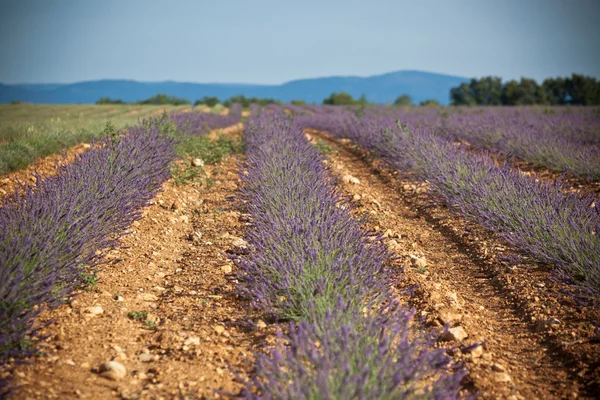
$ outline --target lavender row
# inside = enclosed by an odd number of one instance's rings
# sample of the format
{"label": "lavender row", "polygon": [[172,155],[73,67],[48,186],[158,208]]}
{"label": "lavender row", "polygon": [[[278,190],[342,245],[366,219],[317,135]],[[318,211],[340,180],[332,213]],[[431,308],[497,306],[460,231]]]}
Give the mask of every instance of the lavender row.
{"label": "lavender row", "polygon": [[502,113],[489,111],[484,113],[452,114],[442,121],[439,131],[446,138],[464,140],[476,147],[500,151],[535,165],[559,171],[568,171],[579,177],[600,180],[600,116],[592,114],[562,114],[546,115],[539,113]]}
{"label": "lavender row", "polygon": [[115,246],[118,238],[132,222],[141,216],[141,208],[147,205],[170,173],[169,164],[174,160],[176,140],[186,134],[203,134],[208,129],[227,126],[239,122],[241,111],[233,109],[229,116],[224,116],[193,113],[175,114],[168,117],[178,128],[174,136],[165,117],[147,120],[129,129],[124,136],[107,137],[93,145],[92,149],[81,155],[72,163],[59,167],[57,175],[47,178],[37,177],[37,184],[25,185],[3,200],[0,206],[0,349],[0,359],[21,355],[27,346],[26,339],[41,308],[36,306],[55,306],[63,301],[74,288],[82,285],[101,258],[100,251]]}
{"label": "lavender row", "polygon": [[91,150],[79,156],[75,162],[60,167],[57,175],[43,179],[39,176],[36,184],[25,186],[3,200],[0,210],[0,300],[0,356],[7,357],[18,351],[38,312],[33,306],[46,304],[51,307],[62,301],[68,293],[81,284],[86,275],[99,260],[97,250],[113,246],[117,237],[136,219],[140,217],[140,209],[145,206],[169,175],[168,165],[174,159],[173,140],[162,135],[156,123],[149,122],[123,138],[108,138],[95,144]]}
{"label": "lavender row", "polygon": [[231,106],[228,115],[221,115],[213,113],[197,113],[195,112],[175,113],[169,116],[170,120],[174,122],[180,132],[189,135],[203,135],[214,129],[223,128],[237,124],[240,120],[242,112],[242,108],[240,104],[236,103]]}
{"label": "lavender row", "polygon": [[359,119],[351,114],[338,113],[326,115],[310,115],[295,118],[301,126],[328,131],[337,136],[350,138],[367,150],[374,152],[397,169],[411,172],[422,179],[428,180],[438,195],[446,201],[448,205],[490,230],[497,233],[510,244],[540,261],[554,266],[557,276],[571,285],[576,296],[600,305],[600,212],[598,199],[587,196],[581,197],[574,193],[566,194],[559,182],[551,184],[535,180],[516,171],[508,164],[496,164],[486,153],[469,153],[465,149],[439,137],[430,126],[410,127],[399,125],[393,118],[368,116]]}
{"label": "lavender row", "polygon": [[[463,372],[448,373],[449,360],[442,349],[431,349],[435,338],[413,330],[412,313],[401,307],[391,299],[390,289],[392,282],[386,266],[389,255],[383,243],[370,237],[351,216],[336,190],[319,154],[296,126],[276,112],[266,112],[249,120],[246,128],[247,170],[241,176],[244,183],[243,195],[254,222],[247,235],[252,252],[238,260],[239,292],[251,301],[252,305],[278,319],[291,320],[288,332],[269,353],[257,355],[256,375],[245,394],[246,398],[278,399],[283,398],[371,398],[376,399],[399,398],[421,394],[434,398],[455,398]],[[379,307],[382,302],[389,306]]]}
{"label": "lavender row", "polygon": [[[375,106],[362,110],[365,116],[374,117],[392,116],[398,118],[403,124],[434,129],[437,134],[449,140],[465,142],[475,148],[497,151],[516,159],[561,172],[566,171],[581,178],[596,180],[600,180],[600,114],[593,109],[586,108],[569,110],[557,108],[549,109],[549,113],[544,113],[538,108],[468,108],[460,107],[442,110],[435,108],[407,108]],[[298,106],[293,110],[297,116],[305,113],[330,116],[350,112],[360,114],[358,110],[331,109],[333,107],[304,106],[302,111]]]}

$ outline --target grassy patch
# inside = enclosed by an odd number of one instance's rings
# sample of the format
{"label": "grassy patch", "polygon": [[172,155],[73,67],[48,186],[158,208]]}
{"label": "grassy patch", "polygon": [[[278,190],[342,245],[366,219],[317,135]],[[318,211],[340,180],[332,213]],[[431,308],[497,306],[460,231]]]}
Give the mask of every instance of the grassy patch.
{"label": "grassy patch", "polygon": [[84,286],[86,291],[91,292],[95,290],[99,282],[99,281],[95,273],[88,273],[84,274],[83,284]]}
{"label": "grassy patch", "polygon": [[140,311],[132,311],[127,314],[127,315],[129,319],[142,322],[145,328],[149,330],[155,330],[158,326],[158,325],[154,320],[148,319],[148,314],[147,310],[142,310]]}
{"label": "grassy patch", "polygon": [[[173,180],[174,185],[184,185],[190,183],[195,183],[200,185],[205,184],[208,189],[214,186],[215,180],[207,175],[202,165],[213,165],[223,161],[232,154],[242,153],[243,149],[243,143],[241,139],[220,135],[215,139],[211,139],[206,136],[185,136],[178,138],[179,142],[177,152],[180,157],[194,160],[201,159],[200,165],[192,165],[184,167],[174,167],[172,171]],[[217,173],[222,170],[216,170]]]}
{"label": "grassy patch", "polygon": [[134,320],[142,321],[146,321],[148,314],[149,313],[145,310],[140,310],[142,311],[132,311],[127,314],[128,318]]}
{"label": "grassy patch", "polygon": [[108,120],[115,130],[136,124],[138,120],[154,114],[163,109],[170,111],[178,109],[177,107],[126,105],[72,105],[68,106],[19,104],[21,105],[0,105],[0,175],[23,169],[41,157],[49,156],[80,143],[88,142],[103,135]]}
{"label": "grassy patch", "polygon": [[315,141],[311,142],[317,149],[320,153],[325,155],[334,154],[334,155],[338,153],[338,152],[339,151],[335,150],[324,141],[320,139],[316,139]]}
{"label": "grassy patch", "polygon": [[206,136],[188,136],[181,138],[180,142],[177,149],[178,155],[182,157],[187,156],[194,158],[200,158],[205,164],[210,165],[221,162],[232,154],[241,153],[243,150],[243,143],[241,139],[233,138],[223,135],[221,135],[212,140]]}

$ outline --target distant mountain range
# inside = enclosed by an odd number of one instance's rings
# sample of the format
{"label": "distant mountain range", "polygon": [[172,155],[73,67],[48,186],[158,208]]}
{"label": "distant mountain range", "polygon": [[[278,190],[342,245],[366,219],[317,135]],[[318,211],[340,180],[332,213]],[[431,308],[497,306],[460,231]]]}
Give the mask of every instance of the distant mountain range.
{"label": "distant mountain range", "polygon": [[215,96],[223,100],[235,95],[243,94],[247,97],[272,98],[286,102],[293,100],[304,100],[309,103],[320,103],[332,93],[344,91],[357,98],[364,94],[368,101],[376,103],[392,103],[399,95],[408,94],[415,103],[432,98],[443,104],[448,104],[450,89],[470,80],[462,77],[418,71],[398,71],[369,77],[339,76],[295,80],[279,85],[200,83],[189,83],[168,81],[162,82],[139,82],[131,80],[106,80],[88,81],[69,84],[0,84],[0,103],[7,103],[17,100],[23,102],[61,104],[94,103],[102,97],[132,102],[145,99],[160,93],[187,99],[192,102],[205,96]]}

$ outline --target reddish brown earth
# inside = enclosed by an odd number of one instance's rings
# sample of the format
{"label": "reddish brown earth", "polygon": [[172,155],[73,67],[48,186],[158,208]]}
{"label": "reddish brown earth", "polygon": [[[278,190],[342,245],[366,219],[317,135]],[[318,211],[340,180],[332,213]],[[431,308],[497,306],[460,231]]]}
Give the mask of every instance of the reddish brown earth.
{"label": "reddish brown earth", "polygon": [[[432,327],[448,322],[451,327],[462,327],[468,335],[466,339],[449,343],[463,348],[476,343],[483,343],[482,353],[457,350],[453,356],[464,362],[469,372],[463,383],[466,392],[478,392],[484,398],[542,399],[555,398],[595,398],[600,387],[600,344],[594,342],[591,322],[600,320],[599,311],[580,307],[563,294],[564,287],[553,281],[549,267],[517,265],[502,262],[500,256],[511,253],[510,248],[493,236],[457,217],[427,193],[428,183],[403,178],[377,161],[372,161],[348,142],[335,140],[327,134],[309,131],[309,136],[315,136],[326,142],[334,151],[328,155],[333,172],[339,176],[342,189],[351,198],[356,214],[369,214],[370,227],[385,234],[389,247],[400,257],[399,263],[405,265],[404,285],[417,284],[418,288],[410,301]],[[352,177],[360,183],[352,183]]]}
{"label": "reddish brown earth", "polygon": [[[236,269],[225,254],[243,244],[246,217],[234,199],[239,183],[238,157],[231,157],[223,163],[204,168],[215,183],[212,187],[196,184],[176,186],[170,180],[121,242],[121,247],[110,252],[98,275],[99,282],[93,289],[79,292],[71,301],[55,310],[44,310],[39,321],[42,325],[41,355],[2,373],[13,375],[13,399],[57,398],[122,399],[220,398],[218,391],[237,393],[242,387],[229,368],[247,376],[252,370],[252,354],[274,340],[273,327],[245,310],[246,303],[235,296],[231,274]],[[383,233],[389,248],[397,254],[396,269],[404,268],[401,288],[418,285],[412,297],[406,299],[424,319],[426,329],[438,329],[448,321],[453,328],[462,327],[469,337],[439,344],[453,349],[452,356],[469,370],[462,389],[464,394],[478,393],[483,399],[536,399],[593,398],[599,387],[599,343],[593,343],[590,321],[599,319],[598,311],[582,308],[561,294],[564,288],[553,281],[548,267],[504,263],[500,257],[513,251],[493,236],[454,216],[428,193],[427,183],[402,178],[348,144],[321,133],[312,132],[334,149],[328,160],[343,192],[351,199],[355,215],[368,215],[368,227]],[[112,359],[126,366],[126,376],[114,381],[99,374],[99,365]],[[52,174],[52,157],[36,163],[36,169]],[[147,311],[146,321],[131,319],[128,313]],[[14,185],[14,173],[0,188],[9,191]],[[222,131],[237,136],[240,126]],[[481,347],[471,352],[465,347],[481,342]]]}

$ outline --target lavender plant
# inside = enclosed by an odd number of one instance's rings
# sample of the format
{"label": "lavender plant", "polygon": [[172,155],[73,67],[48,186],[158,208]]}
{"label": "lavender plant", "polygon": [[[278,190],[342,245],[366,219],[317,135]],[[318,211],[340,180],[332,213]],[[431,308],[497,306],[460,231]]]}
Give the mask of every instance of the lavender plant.
{"label": "lavender plant", "polygon": [[308,300],[312,300],[323,313],[334,307],[339,296],[356,303],[367,297],[386,294],[387,288],[380,283],[387,281],[384,261],[388,256],[384,244],[368,240],[368,233],[360,229],[358,221],[352,219],[339,199],[318,153],[292,124],[276,114],[265,113],[258,119],[250,120],[246,131],[247,161],[247,175],[242,175],[244,185],[244,197],[248,202],[248,210],[254,217],[254,225],[247,235],[249,242],[257,251],[241,261],[240,292],[252,300],[254,305],[281,318],[296,320],[308,318]]}
{"label": "lavender plant", "polygon": [[540,261],[554,266],[558,277],[574,286],[575,294],[596,304],[600,304],[600,241],[600,218],[597,199],[564,193],[559,182],[551,185],[521,174],[506,163],[496,164],[488,155],[468,153],[465,149],[437,136],[432,126],[402,126],[391,117],[366,115],[360,120],[345,112],[336,115],[313,115],[300,117],[297,121],[307,127],[326,130],[338,136],[351,138],[364,148],[377,154],[397,169],[411,172],[422,179],[428,180],[436,191],[451,207],[498,234],[508,242]]}
{"label": "lavender plant", "polygon": [[290,325],[288,338],[279,332],[278,344],[267,354],[257,355],[257,374],[249,384],[242,397],[249,399],[445,399],[457,398],[460,381],[466,372],[460,369],[453,373],[451,364],[443,349],[430,349],[437,338],[414,330],[412,322],[413,312],[408,312],[395,303],[380,308],[373,315],[365,315],[352,306],[340,302],[336,308],[327,313],[320,326],[316,323],[304,322]]}
{"label": "lavender plant", "polygon": [[250,119],[246,131],[247,160],[246,171],[240,175],[244,182],[243,197],[253,218],[253,225],[246,236],[252,251],[236,261],[240,267],[238,291],[254,305],[277,318],[292,320],[286,334],[280,333],[278,344],[265,355],[257,355],[256,375],[243,394],[246,398],[282,399],[373,399],[418,398],[447,399],[457,398],[459,382],[464,375],[462,368],[452,369],[443,349],[431,350],[436,336],[424,336],[412,322],[413,312],[407,311],[392,299],[390,288],[393,283],[385,263],[390,256],[377,238],[370,237],[349,214],[347,205],[342,202],[317,151],[302,134],[299,129],[283,116],[279,108]]}

